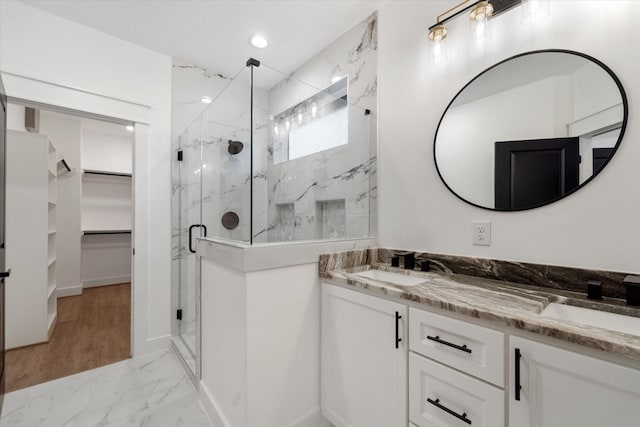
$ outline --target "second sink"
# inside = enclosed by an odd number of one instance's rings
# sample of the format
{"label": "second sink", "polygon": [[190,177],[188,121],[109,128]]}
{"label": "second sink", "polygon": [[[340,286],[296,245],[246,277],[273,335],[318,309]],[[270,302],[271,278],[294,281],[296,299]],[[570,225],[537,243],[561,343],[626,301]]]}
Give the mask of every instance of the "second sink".
{"label": "second sink", "polygon": [[591,326],[638,336],[640,336],[640,318],[613,313],[557,303],[550,303],[541,313],[542,316],[553,318]]}

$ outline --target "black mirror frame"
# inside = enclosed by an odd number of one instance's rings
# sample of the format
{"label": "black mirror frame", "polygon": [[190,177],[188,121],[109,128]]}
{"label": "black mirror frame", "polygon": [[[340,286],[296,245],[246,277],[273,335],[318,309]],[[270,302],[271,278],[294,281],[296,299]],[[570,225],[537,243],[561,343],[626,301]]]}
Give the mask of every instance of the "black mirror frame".
{"label": "black mirror frame", "polygon": [[[542,49],[521,53],[505,59],[487,68],[477,75],[460,89],[446,107],[438,123],[433,142],[433,158],[437,173],[440,179],[447,189],[459,199],[468,204],[486,210],[500,212],[519,212],[539,208],[554,203],[571,195],[585,186],[590,182],[608,165],[610,161],[615,155],[624,136],[627,125],[628,117],[628,102],[625,90],[620,80],[614,72],[605,64],[599,60],[591,56],[584,53],[570,50],[560,49]],[[538,205],[521,209],[499,209],[482,206],[464,199],[451,188],[444,179],[440,171],[436,158],[436,147],[438,132],[445,116],[451,106],[460,94],[470,85],[484,74],[506,62],[525,56],[540,53],[564,53],[579,56],[588,60],[600,66],[612,78],[619,90],[622,99],[623,109],[623,120],[618,139],[610,156],[603,162],[602,166],[580,185],[563,195]]]}

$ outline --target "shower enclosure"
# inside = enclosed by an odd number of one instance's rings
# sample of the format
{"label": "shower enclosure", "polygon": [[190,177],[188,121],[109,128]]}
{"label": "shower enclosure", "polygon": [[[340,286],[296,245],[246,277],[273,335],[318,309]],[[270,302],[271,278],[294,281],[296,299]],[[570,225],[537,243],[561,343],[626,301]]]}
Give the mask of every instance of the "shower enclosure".
{"label": "shower enclosure", "polygon": [[199,347],[197,318],[199,266],[195,255],[197,237],[221,239],[247,245],[269,244],[308,240],[365,238],[374,235],[376,176],[376,108],[375,85],[356,73],[339,75],[315,68],[313,72],[286,74],[250,59],[198,118],[173,142],[173,304],[175,311],[174,340],[194,373],[198,375],[197,356]]}

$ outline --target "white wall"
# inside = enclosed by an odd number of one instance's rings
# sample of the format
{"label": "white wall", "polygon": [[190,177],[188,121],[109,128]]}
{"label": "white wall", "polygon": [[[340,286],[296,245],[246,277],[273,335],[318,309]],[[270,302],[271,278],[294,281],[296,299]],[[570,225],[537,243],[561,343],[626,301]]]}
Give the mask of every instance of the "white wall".
{"label": "white wall", "polygon": [[[447,190],[436,173],[432,151],[436,126],[444,109],[460,88],[488,66],[521,52],[547,48],[557,48],[582,51],[604,62],[617,74],[625,88],[631,107],[640,99],[640,50],[640,35],[636,28],[640,18],[640,3],[631,1],[553,1],[550,18],[534,26],[522,25],[518,8],[493,20],[493,38],[483,53],[469,50],[467,21],[463,16],[451,22],[447,62],[439,67],[429,62],[426,27],[455,2],[424,2],[396,1],[385,4],[380,11],[379,54],[380,155],[379,186],[380,204],[379,245],[442,253],[622,271],[639,272],[640,243],[640,173],[636,163],[640,153],[640,125],[632,112],[621,147],[608,166],[586,187],[557,203],[530,211],[501,213],[475,208],[462,202]],[[471,246],[470,222],[474,220],[492,221],[492,247]]]}
{"label": "white wall", "polygon": [[132,169],[133,134],[124,136],[116,133],[110,133],[105,126],[105,129],[91,128],[83,128],[82,137],[82,165],[83,169],[106,171],[125,173],[131,173]]}
{"label": "white wall", "polygon": [[[38,97],[40,101],[56,105],[62,102],[68,107],[114,116],[128,117],[143,109],[147,112],[148,125],[136,125],[136,153],[134,169],[138,176],[136,182],[136,229],[134,244],[136,251],[135,269],[136,281],[133,291],[133,352],[137,355],[167,346],[169,342],[170,326],[170,144],[171,124],[171,58],[17,2],[8,0],[0,2],[0,67],[8,95]],[[84,90],[91,93],[77,91],[77,97],[65,97],[53,96],[65,91],[59,86],[51,86],[47,93],[37,92],[33,89],[43,85],[33,80],[18,80],[7,73],[34,78],[42,81]],[[127,108],[116,109],[114,103]]]}
{"label": "white wall", "polygon": [[82,288],[131,282],[131,235],[127,234],[113,234],[111,235],[86,235],[82,237]]}

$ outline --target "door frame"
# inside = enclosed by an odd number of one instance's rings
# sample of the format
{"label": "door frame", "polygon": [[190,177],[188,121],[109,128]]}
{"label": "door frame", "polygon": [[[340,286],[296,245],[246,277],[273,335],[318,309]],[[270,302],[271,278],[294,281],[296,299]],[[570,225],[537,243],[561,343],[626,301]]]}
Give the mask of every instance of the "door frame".
{"label": "door frame", "polygon": [[[131,256],[131,353],[131,357],[153,352],[166,347],[165,343],[149,348],[147,337],[147,303],[148,299],[147,290],[143,284],[147,282],[149,268],[148,263],[148,254],[147,235],[144,225],[149,216],[146,208],[148,199],[145,180],[137,179],[138,174],[148,176],[148,167],[144,162],[146,151],[148,147],[148,133],[149,125],[146,117],[149,107],[138,104],[129,105],[122,117],[110,116],[119,103],[128,104],[128,101],[118,100],[93,94],[88,98],[93,98],[94,105],[110,104],[104,108],[97,108],[97,112],[87,111],[86,106],[79,102],[76,109],[56,104],[9,96],[7,98],[9,103],[36,108],[46,109],[51,111],[124,125],[134,125],[134,135],[132,159],[132,215],[131,238],[132,251]],[[62,89],[71,97],[76,89],[55,87],[58,92]]]}

